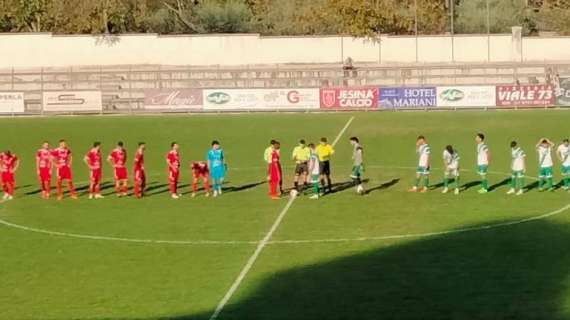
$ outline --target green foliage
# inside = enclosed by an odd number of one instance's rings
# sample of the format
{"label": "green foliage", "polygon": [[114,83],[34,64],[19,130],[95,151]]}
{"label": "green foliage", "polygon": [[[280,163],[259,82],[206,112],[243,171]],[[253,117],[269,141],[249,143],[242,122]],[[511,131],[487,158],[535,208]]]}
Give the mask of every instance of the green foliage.
{"label": "green foliage", "polygon": [[242,33],[251,31],[250,27],[253,19],[253,15],[250,8],[248,6],[243,0],[230,0],[225,2],[214,0],[206,0],[199,6],[198,6],[196,11],[195,20],[200,27],[200,31],[204,33]]}
{"label": "green foliage", "polygon": [[[526,3],[520,0],[489,0],[489,27],[491,33],[510,33],[513,26],[522,26],[525,33],[530,33],[536,28],[534,21],[526,5]],[[456,8],[456,31],[459,33],[487,33],[487,0],[470,0],[468,1],[463,1]]]}
{"label": "green foliage", "polygon": [[[0,0],[0,32],[31,32],[84,33],[98,34],[103,33],[145,32],[170,33],[221,33],[252,32],[270,35],[342,34],[357,36],[376,37],[379,33],[396,34],[415,34],[417,17],[418,34],[441,34],[450,31],[449,14],[449,4],[451,0],[238,0],[100,0],[80,1],[58,0]],[[570,0],[552,0],[541,2],[518,0],[488,0],[490,9],[490,32],[495,33],[509,33],[512,26],[522,26],[526,35],[541,30],[570,34]],[[455,17],[455,33],[487,33],[487,0],[453,0],[456,4]]]}

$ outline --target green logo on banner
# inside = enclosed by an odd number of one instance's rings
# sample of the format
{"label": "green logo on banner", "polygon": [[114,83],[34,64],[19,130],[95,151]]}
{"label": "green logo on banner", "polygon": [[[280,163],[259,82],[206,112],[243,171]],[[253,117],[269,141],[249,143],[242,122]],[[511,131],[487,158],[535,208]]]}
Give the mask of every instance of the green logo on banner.
{"label": "green logo on banner", "polygon": [[440,98],[446,101],[453,102],[458,101],[463,99],[465,95],[464,95],[463,91],[456,89],[448,89],[444,91],[440,94]]}
{"label": "green logo on banner", "polygon": [[220,105],[228,102],[231,100],[230,95],[223,92],[216,92],[209,94],[207,97],[207,101],[211,103]]}

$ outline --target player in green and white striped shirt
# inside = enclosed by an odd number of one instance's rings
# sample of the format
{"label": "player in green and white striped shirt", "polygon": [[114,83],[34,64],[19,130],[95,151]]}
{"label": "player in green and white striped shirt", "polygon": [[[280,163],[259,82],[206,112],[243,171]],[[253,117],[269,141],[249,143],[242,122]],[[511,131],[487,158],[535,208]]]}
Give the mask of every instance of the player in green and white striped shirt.
{"label": "player in green and white striped shirt", "polygon": [[458,195],[460,191],[459,189],[460,187],[459,183],[460,178],[459,171],[459,163],[460,157],[457,151],[450,145],[448,145],[443,152],[443,159],[445,171],[444,174],[444,188],[442,193],[447,193],[449,190],[449,180],[450,178],[454,180],[455,187],[454,192],[455,195]]}
{"label": "player in green and white striped shirt", "polygon": [[477,150],[477,164],[478,168],[477,171],[481,178],[481,188],[478,192],[481,194],[488,193],[488,181],[487,174],[488,168],[490,161],[491,155],[490,157],[490,152],[485,142],[485,136],[481,133],[476,134]]}
{"label": "player in green and white striped shirt", "polygon": [[507,193],[508,194],[512,194],[521,195],[524,193],[525,181],[524,182],[526,169],[525,160],[526,156],[524,152],[518,145],[517,141],[512,141],[510,145],[511,147],[511,155],[512,159],[511,168],[512,172],[511,181],[511,187]]}
{"label": "player in green and white striped shirt", "polygon": [[430,148],[425,137],[423,136],[418,136],[416,143],[416,151],[418,155],[419,159],[416,174],[415,185],[408,191],[413,192],[417,192],[420,185],[421,180],[423,177],[423,186],[420,192],[424,193],[428,191],[429,181],[430,157]]}
{"label": "player in green and white striped shirt", "polygon": [[544,191],[544,185],[548,182],[548,191],[554,191],[553,182],[553,169],[552,148],[555,144],[550,141],[550,140],[545,138],[541,138],[536,146],[538,154],[539,162],[539,191]]}
{"label": "player in green and white striped shirt", "polygon": [[564,139],[561,145],[557,149],[557,155],[561,163],[561,171],[563,178],[563,189],[569,191],[570,191],[570,142],[568,139]]}

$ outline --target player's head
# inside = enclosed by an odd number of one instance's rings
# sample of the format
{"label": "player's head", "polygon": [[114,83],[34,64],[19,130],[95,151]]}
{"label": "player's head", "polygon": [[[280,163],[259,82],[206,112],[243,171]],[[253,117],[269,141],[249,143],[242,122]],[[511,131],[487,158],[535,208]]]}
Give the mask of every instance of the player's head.
{"label": "player's head", "polygon": [[569,146],[570,144],[570,140],[569,139],[565,139],[564,138],[563,143],[565,146]]}
{"label": "player's head", "polygon": [[214,150],[215,150],[219,149],[220,145],[220,142],[216,140],[215,140],[213,141],[212,141],[211,145]]}
{"label": "player's head", "polygon": [[102,142],[97,142],[99,141],[93,143],[93,148],[98,149],[100,149],[101,143]]}
{"label": "player's head", "polygon": [[315,144],[313,143],[309,143],[308,146],[311,150],[314,150],[315,148]]}
{"label": "player's head", "polygon": [[11,156],[11,151],[9,150],[7,150],[1,153],[0,154],[2,154],[2,153],[7,156]]}
{"label": "player's head", "polygon": [[145,149],[145,142],[139,142],[138,145],[138,149],[143,150]]}
{"label": "player's head", "polygon": [[541,140],[541,145],[546,146],[550,145],[549,144],[549,143],[548,139],[544,138],[542,139]]}
{"label": "player's head", "polygon": [[518,144],[517,141],[513,141],[510,143],[510,147],[513,149],[514,149],[516,148]]}
{"label": "player's head", "polygon": [[485,135],[482,133],[477,133],[476,138],[475,138],[477,143],[480,143],[484,141],[485,139]]}
{"label": "player's head", "polygon": [[118,141],[120,142],[117,142],[117,146],[121,148],[125,147],[124,146],[124,143],[122,141]]}
{"label": "player's head", "polygon": [[452,145],[447,145],[445,148],[449,154],[453,155],[455,152],[454,147],[453,149]]}
{"label": "player's head", "polygon": [[64,139],[60,139],[62,140],[59,140],[59,147],[64,148],[66,148],[66,141]]}
{"label": "player's head", "polygon": [[327,139],[326,137],[322,137],[320,140],[320,144],[324,145],[327,144]]}
{"label": "player's head", "polygon": [[274,149],[276,149],[276,150],[280,149],[280,143],[279,141],[275,141],[273,145]]}
{"label": "player's head", "polygon": [[306,141],[304,139],[300,139],[299,141],[299,145],[304,146],[306,145]]}
{"label": "player's head", "polygon": [[169,145],[171,145],[171,149],[173,150],[177,150],[178,148],[179,147],[177,142],[173,142]]}
{"label": "player's head", "polygon": [[359,139],[358,138],[353,136],[354,137],[352,137],[349,139],[351,144],[354,145],[359,143]]}
{"label": "player's head", "polygon": [[49,149],[49,142],[45,141],[42,143],[42,148],[45,149]]}
{"label": "player's head", "polygon": [[423,144],[427,141],[426,140],[425,136],[421,135],[419,136],[418,136],[416,140],[416,144],[419,145]]}

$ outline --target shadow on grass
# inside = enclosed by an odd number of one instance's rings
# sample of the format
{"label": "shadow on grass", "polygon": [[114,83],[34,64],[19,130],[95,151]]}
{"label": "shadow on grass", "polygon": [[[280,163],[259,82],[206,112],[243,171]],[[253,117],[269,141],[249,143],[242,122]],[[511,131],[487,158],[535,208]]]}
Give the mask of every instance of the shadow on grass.
{"label": "shadow on grass", "polygon": [[366,190],[364,194],[367,195],[375,191],[378,191],[387,189],[399,183],[400,179],[401,178],[396,178],[377,186],[375,186]]}
{"label": "shadow on grass", "polygon": [[465,183],[465,184],[461,186],[461,190],[464,191],[468,190],[474,187],[479,186],[481,182],[479,181],[470,181],[472,182]]}
{"label": "shadow on grass", "polygon": [[[570,239],[570,226],[553,224],[547,221],[535,221],[508,227],[414,240],[398,245],[384,247],[332,260],[286,270],[270,275],[242,299],[233,298],[220,315],[219,319],[265,319],[269,320],[294,319],[308,320],[319,319],[468,319],[569,319],[567,298],[570,252],[566,249]],[[182,320],[207,320],[212,315],[211,311],[201,314],[168,316],[159,319]],[[300,251],[315,250],[304,245],[294,249]],[[267,250],[280,250],[280,247],[269,246]],[[278,256],[266,254],[266,258]]]}
{"label": "shadow on grass", "polygon": [[497,183],[490,186],[488,190],[489,192],[494,191],[494,190],[509,184],[511,180],[511,178],[507,178]]}

